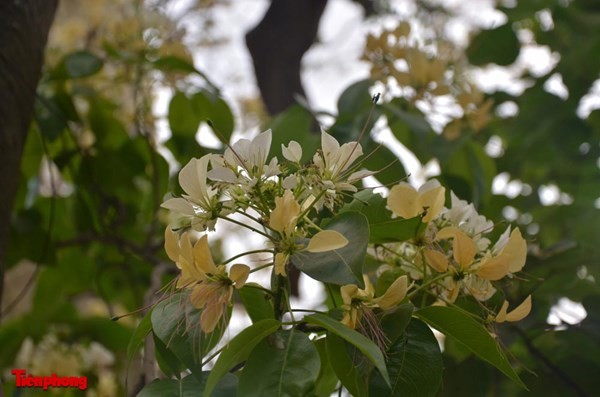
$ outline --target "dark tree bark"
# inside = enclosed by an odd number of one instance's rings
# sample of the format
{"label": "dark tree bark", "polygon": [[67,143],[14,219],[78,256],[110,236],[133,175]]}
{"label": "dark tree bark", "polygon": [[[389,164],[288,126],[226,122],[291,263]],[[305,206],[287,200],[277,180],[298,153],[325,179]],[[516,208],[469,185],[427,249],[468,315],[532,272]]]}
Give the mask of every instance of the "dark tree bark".
{"label": "dark tree bark", "polygon": [[33,115],[36,87],[40,78],[46,44],[49,30],[53,20],[58,0],[0,0],[0,308],[3,291],[3,283],[12,209],[19,182],[21,157],[28,129]]}
{"label": "dark tree bark", "polygon": [[284,110],[295,102],[294,98],[296,94],[304,95],[301,79],[301,61],[303,56],[316,39],[320,19],[328,0],[272,0],[269,8],[260,23],[246,35],[246,43],[253,61],[257,83],[267,110],[272,116]]}

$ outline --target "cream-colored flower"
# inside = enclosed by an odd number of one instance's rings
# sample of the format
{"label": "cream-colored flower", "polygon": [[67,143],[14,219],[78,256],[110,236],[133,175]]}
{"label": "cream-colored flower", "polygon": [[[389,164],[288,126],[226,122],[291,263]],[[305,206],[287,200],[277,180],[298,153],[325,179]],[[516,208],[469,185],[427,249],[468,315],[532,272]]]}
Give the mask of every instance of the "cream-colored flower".
{"label": "cream-colored flower", "polygon": [[408,281],[406,276],[402,276],[396,279],[388,288],[382,296],[374,298],[374,289],[369,279],[365,275],[364,279],[365,285],[365,289],[361,289],[357,286],[353,284],[342,286],[340,290],[343,302],[344,315],[341,322],[354,330],[359,325],[365,311],[375,308],[379,308],[383,310],[387,310],[399,305],[406,296],[408,288]]}
{"label": "cream-colored flower", "polygon": [[200,320],[201,329],[206,333],[212,332],[224,314],[228,305],[230,304],[234,288],[238,289],[244,286],[250,272],[250,268],[242,264],[236,264],[231,267],[228,274],[224,265],[216,266],[209,248],[206,234],[192,245],[188,233],[183,233],[180,239],[169,227],[165,234],[165,249],[170,259],[174,261],[181,271],[181,275],[177,281],[176,288],[191,288],[190,301],[196,308],[202,309]]}
{"label": "cream-colored flower", "polygon": [[437,217],[443,209],[445,197],[445,188],[441,186],[437,180],[431,180],[423,185],[418,191],[408,183],[402,182],[392,188],[389,193],[387,200],[387,204],[391,211],[398,216],[407,219],[412,218],[421,214],[425,213],[422,219],[423,222],[429,222]]}
{"label": "cream-colored flower", "polygon": [[275,197],[275,208],[271,213],[269,220],[269,227],[280,233],[289,235],[292,234],[296,226],[301,211],[301,207],[295,199],[293,194],[290,190],[286,190],[283,197]]}

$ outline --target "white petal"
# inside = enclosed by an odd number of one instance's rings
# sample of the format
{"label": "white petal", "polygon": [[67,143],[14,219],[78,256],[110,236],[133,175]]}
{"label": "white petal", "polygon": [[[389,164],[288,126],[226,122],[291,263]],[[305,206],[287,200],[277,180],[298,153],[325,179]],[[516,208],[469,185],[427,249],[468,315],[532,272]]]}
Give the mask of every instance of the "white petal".
{"label": "white petal", "polygon": [[253,165],[258,166],[262,166],[267,162],[267,158],[269,153],[271,144],[272,136],[271,130],[270,129],[256,136],[252,141],[252,157]]}
{"label": "white petal", "polygon": [[349,183],[353,183],[359,180],[361,180],[369,176],[374,175],[373,171],[366,170],[362,170],[353,173],[348,177],[348,181]]}
{"label": "white petal", "polygon": [[324,157],[327,159],[331,156],[332,153],[336,153],[340,147],[338,141],[325,131],[325,130],[321,129],[321,144]]}
{"label": "white petal", "polygon": [[212,180],[225,182],[232,183],[236,182],[236,175],[231,169],[223,167],[217,167],[219,168],[214,168],[208,172],[207,176]]}
{"label": "white petal", "polygon": [[299,163],[302,157],[302,149],[299,143],[295,141],[290,141],[286,148],[282,143],[282,153],[285,158],[290,161],[297,163]]}
{"label": "white petal", "polygon": [[169,210],[181,213],[181,214],[193,216],[196,215],[194,208],[188,201],[182,198],[172,198],[161,204],[161,207]]}

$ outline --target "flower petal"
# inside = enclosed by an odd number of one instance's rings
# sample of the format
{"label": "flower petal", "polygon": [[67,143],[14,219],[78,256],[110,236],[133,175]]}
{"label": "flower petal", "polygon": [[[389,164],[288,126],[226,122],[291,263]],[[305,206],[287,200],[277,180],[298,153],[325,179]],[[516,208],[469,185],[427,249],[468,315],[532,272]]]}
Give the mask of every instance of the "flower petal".
{"label": "flower petal", "polygon": [[306,250],[313,253],[325,252],[341,248],[347,245],[348,241],[343,235],[336,231],[332,230],[325,230],[319,232],[312,237],[308,244]]}
{"label": "flower petal", "polygon": [[196,215],[194,208],[188,201],[183,198],[171,198],[161,204],[161,207],[169,210],[183,214],[183,215],[194,216]]}
{"label": "flower petal", "polygon": [[300,213],[300,206],[296,201],[293,194],[290,190],[286,190],[283,197],[275,197],[275,208],[271,213],[269,221],[269,226],[273,229],[281,233],[291,233],[296,226],[297,218]]}
{"label": "flower petal", "polygon": [[286,266],[288,261],[289,255],[290,254],[282,253],[278,253],[275,255],[274,264],[274,270],[276,275],[286,276]]}
{"label": "flower petal", "polygon": [[520,271],[524,266],[526,261],[527,253],[527,243],[523,238],[519,229],[515,228],[512,232],[508,241],[506,245],[502,250],[501,255],[505,255],[508,261],[509,271],[513,273]]}
{"label": "flower petal", "polygon": [[358,295],[358,291],[359,289],[356,285],[352,284],[348,285],[345,285],[340,288],[340,291],[342,299],[345,305],[351,305],[352,301],[352,299]]}
{"label": "flower petal", "polygon": [[508,305],[509,305],[508,301],[504,301],[502,306],[496,317],[495,322],[500,323],[507,321],[514,322],[519,321],[526,317],[530,313],[532,305],[531,295],[529,295],[520,305],[511,311],[512,312],[507,313]]}
{"label": "flower petal", "polygon": [[302,157],[302,148],[298,142],[291,140],[286,148],[282,143],[282,153],[285,158],[290,161],[295,163],[299,163]]}
{"label": "flower petal", "polygon": [[179,262],[179,240],[177,234],[172,230],[169,225],[165,230],[165,242],[164,244],[167,255],[173,262]]}
{"label": "flower petal", "polygon": [[426,249],[424,252],[427,264],[437,271],[441,273],[445,272],[447,270],[449,263],[448,258],[441,252],[436,250]]}
{"label": "flower petal", "polygon": [[482,261],[481,266],[477,269],[476,274],[480,277],[489,280],[493,281],[498,280],[506,276],[509,271],[509,262],[507,258],[503,255],[499,255],[490,259]]}
{"label": "flower petal", "polygon": [[432,184],[434,187],[427,189],[420,193],[420,206],[427,209],[427,212],[421,221],[425,222],[429,222],[434,219],[439,215],[442,210],[444,206],[445,196],[445,188],[438,183],[435,179],[427,183],[429,183],[433,181],[437,183],[437,187],[436,184]]}
{"label": "flower petal", "polygon": [[393,187],[390,191],[387,200],[387,204],[393,213],[403,218],[407,219],[415,217],[421,212],[421,208],[419,206],[419,194],[412,186],[402,181],[401,183]]}
{"label": "flower petal", "polygon": [[235,289],[239,289],[243,287],[249,275],[250,269],[247,265],[241,264],[234,264],[229,271],[229,277],[235,284]]}
{"label": "flower petal", "polygon": [[381,309],[386,310],[398,305],[405,298],[408,287],[408,281],[406,275],[404,275],[395,280],[381,297],[374,299],[374,302],[378,304]]}
{"label": "flower petal", "polygon": [[453,254],[455,259],[462,269],[468,268],[473,262],[477,249],[476,244],[471,238],[461,231],[457,231],[454,236],[453,243]]}
{"label": "flower petal", "polygon": [[215,265],[209,248],[208,243],[207,235],[203,235],[195,244],[193,248],[194,261],[198,269],[206,273],[217,274],[217,269]]}
{"label": "flower petal", "polygon": [[522,303],[510,312],[506,313],[506,321],[514,322],[519,321],[526,317],[530,313],[532,306],[532,298],[530,294]]}

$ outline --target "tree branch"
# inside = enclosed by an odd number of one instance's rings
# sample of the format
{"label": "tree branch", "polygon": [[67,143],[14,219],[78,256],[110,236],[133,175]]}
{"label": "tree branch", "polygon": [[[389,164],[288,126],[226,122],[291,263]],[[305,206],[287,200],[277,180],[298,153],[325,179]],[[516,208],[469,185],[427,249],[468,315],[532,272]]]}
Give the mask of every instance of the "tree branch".
{"label": "tree branch", "polygon": [[53,20],[57,5],[57,0],[24,0],[20,1],[6,0],[0,2],[0,75],[0,159],[0,214],[0,308],[3,292],[6,254],[8,249],[11,214],[19,182],[21,157],[33,111],[36,88],[41,75],[45,47],[49,30]]}

